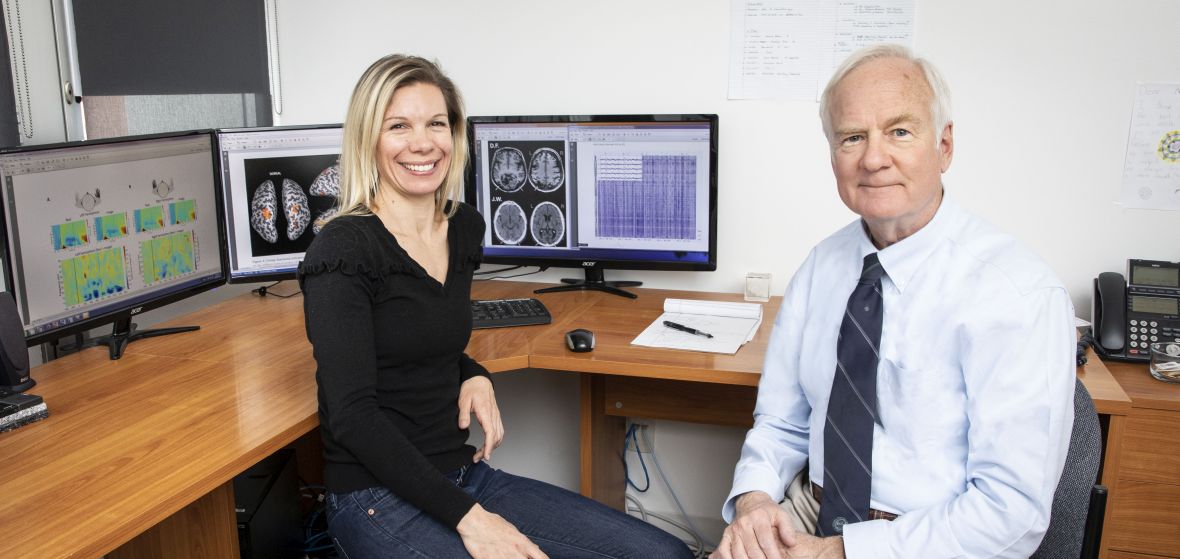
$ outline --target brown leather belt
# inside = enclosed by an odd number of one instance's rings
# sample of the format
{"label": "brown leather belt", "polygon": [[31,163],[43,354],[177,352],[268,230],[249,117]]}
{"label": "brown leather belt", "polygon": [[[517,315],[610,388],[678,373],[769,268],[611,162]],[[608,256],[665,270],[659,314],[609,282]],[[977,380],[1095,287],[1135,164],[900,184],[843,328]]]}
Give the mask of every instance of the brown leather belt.
{"label": "brown leather belt", "polygon": [[[897,518],[899,515],[875,509],[869,509],[868,514],[868,520],[886,520],[891,521]],[[817,503],[822,503],[822,487],[811,483],[811,492],[813,497]]]}

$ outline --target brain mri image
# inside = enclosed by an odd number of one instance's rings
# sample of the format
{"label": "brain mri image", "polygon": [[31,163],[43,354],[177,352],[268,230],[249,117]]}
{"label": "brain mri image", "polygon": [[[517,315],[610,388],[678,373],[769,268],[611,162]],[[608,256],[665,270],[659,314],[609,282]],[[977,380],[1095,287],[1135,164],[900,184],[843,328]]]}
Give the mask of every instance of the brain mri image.
{"label": "brain mri image", "polygon": [[560,155],[556,150],[549,148],[541,148],[533,153],[529,167],[529,179],[535,189],[542,192],[550,192],[555,190],[563,184],[564,172]]}
{"label": "brain mri image", "polygon": [[531,234],[538,244],[545,246],[556,246],[564,237],[565,221],[562,213],[558,206],[551,202],[542,202],[533,211],[530,222]]}
{"label": "brain mri image", "polygon": [[314,196],[323,196],[338,197],[340,190],[340,171],[338,163],[323,170],[312,183],[309,189],[309,193]]}
{"label": "brain mri image", "polygon": [[519,205],[510,201],[504,201],[495,211],[493,222],[494,233],[499,241],[506,244],[517,245],[524,239],[527,228],[525,213]]}
{"label": "brain mri image", "polygon": [[493,184],[500,190],[506,192],[516,192],[522,187],[525,181],[525,159],[523,153],[518,149],[510,147],[502,147],[495,150],[492,156],[490,172]]}
{"label": "brain mri image", "polygon": [[274,183],[267,179],[256,190],[250,205],[250,224],[252,229],[266,241],[272,244],[278,242],[278,233],[276,222],[278,203]]}
{"label": "brain mri image", "polygon": [[312,229],[314,234],[318,234],[322,229],[329,219],[335,216],[338,212],[338,208],[331,208],[324,211],[312,222]]}
{"label": "brain mri image", "polygon": [[289,179],[283,179],[282,195],[284,212],[287,222],[287,229],[286,233],[289,240],[294,240],[303,234],[311,220],[311,215],[308,198],[298,183]]}

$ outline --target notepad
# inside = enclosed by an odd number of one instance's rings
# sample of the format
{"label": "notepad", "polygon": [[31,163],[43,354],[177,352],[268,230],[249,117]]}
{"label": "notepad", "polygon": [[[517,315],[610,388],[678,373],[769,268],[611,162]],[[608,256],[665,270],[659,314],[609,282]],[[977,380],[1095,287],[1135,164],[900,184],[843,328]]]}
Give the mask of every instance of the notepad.
{"label": "notepad", "polygon": [[[659,317],[632,341],[632,345],[729,354],[735,354],[741,346],[753,338],[761,324],[762,316],[762,305],[753,303],[724,302],[667,298],[664,303],[664,313]],[[664,321],[670,321],[713,335],[711,338],[680,331],[664,326]]]}

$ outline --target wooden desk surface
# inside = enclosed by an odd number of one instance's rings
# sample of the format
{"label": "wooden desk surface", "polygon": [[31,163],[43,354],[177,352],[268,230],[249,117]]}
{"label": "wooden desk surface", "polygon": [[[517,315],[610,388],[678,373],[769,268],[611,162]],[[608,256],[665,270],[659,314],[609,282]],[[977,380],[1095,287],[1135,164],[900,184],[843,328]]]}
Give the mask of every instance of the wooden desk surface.
{"label": "wooden desk surface", "polygon": [[596,293],[594,305],[567,321],[568,328],[585,328],[595,332],[596,349],[588,353],[572,353],[566,347],[561,332],[533,339],[529,350],[531,367],[549,369],[749,386],[757,386],[773,323],[782,299],[776,296],[763,305],[763,322],[756,336],[733,355],[633,346],[630,342],[660,315],[665,298],[687,298],[720,301],[742,301],[742,295],[646,289],[640,289],[638,300]]}
{"label": "wooden desk surface", "polygon": [[[94,348],[36,368],[33,375],[39,384],[31,391],[44,397],[51,417],[0,435],[0,522],[5,534],[0,540],[0,557],[95,557],[107,553],[220,486],[251,465],[317,426],[313,369],[180,358],[128,353],[119,361],[109,361],[106,348]],[[182,346],[181,338],[173,337],[170,341]]]}
{"label": "wooden desk surface", "polygon": [[[108,361],[106,348],[89,349],[36,368],[34,393],[45,397],[51,417],[0,436],[0,524],[6,531],[0,542],[0,557],[93,557],[107,553],[232,479],[237,473],[317,427],[314,364],[304,330],[301,298],[261,298],[247,294],[159,326],[200,325],[200,331],[135,341],[119,361]],[[637,301],[589,291],[538,295],[556,318],[552,325],[476,331],[467,352],[494,372],[531,367],[755,387],[779,300],[766,304],[760,333],[734,356],[632,347],[629,340],[659,315],[664,297],[740,300],[739,295],[644,290]],[[1098,359],[1098,366],[1085,369],[1083,377],[1102,413],[1121,413],[1130,403]],[[473,296],[487,298],[530,296],[537,284],[514,282],[478,282]],[[565,350],[562,333],[577,326],[592,329],[598,336],[598,349],[588,354],[575,354]]]}
{"label": "wooden desk surface", "polygon": [[1173,411],[1180,411],[1180,384],[1160,381],[1152,377],[1148,371],[1146,363],[1135,363],[1112,361],[1106,361],[1105,365],[1133,402],[1133,407]]}

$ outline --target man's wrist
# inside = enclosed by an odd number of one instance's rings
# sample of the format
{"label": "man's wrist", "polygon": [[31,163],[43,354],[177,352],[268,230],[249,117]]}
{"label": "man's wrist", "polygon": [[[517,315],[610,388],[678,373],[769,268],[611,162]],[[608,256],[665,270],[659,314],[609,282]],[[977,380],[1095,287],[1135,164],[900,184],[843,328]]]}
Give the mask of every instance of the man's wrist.
{"label": "man's wrist", "polygon": [[734,504],[736,513],[739,515],[747,511],[760,506],[766,503],[773,503],[773,499],[766,492],[755,490],[739,495],[736,499]]}
{"label": "man's wrist", "polygon": [[825,538],[824,541],[825,545],[823,551],[820,555],[823,559],[845,559],[846,555],[845,554],[842,536],[835,536],[833,537]]}

